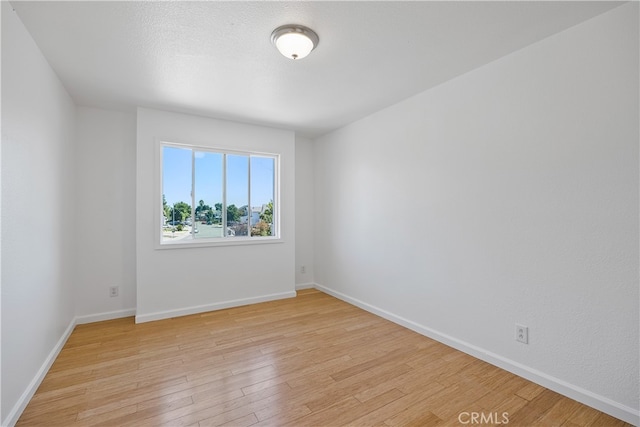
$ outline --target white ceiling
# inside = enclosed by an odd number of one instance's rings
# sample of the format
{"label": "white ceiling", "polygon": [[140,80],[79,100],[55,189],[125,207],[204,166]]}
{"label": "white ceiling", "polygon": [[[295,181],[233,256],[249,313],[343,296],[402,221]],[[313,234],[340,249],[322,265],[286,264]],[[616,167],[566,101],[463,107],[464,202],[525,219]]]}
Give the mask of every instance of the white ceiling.
{"label": "white ceiling", "polygon": [[[304,135],[316,136],[344,125],[622,4],[618,2],[394,2],[292,2],[178,2],[156,1],[102,2],[94,1],[14,1],[12,5],[77,104],[115,109],[130,109],[138,105],[296,130]],[[271,45],[270,34],[276,27],[288,23],[307,25],[318,33],[320,42],[316,50],[300,62],[286,59]]]}

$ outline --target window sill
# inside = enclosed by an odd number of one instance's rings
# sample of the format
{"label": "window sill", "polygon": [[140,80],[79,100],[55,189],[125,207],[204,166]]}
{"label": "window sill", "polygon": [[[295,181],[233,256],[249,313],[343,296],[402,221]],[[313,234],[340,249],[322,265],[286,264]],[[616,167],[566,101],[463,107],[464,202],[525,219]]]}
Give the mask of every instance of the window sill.
{"label": "window sill", "polygon": [[200,240],[201,241],[195,240],[186,242],[184,241],[157,243],[155,247],[156,250],[174,249],[211,247],[230,246],[257,245],[283,243],[283,239],[279,237],[263,237],[259,238],[235,237],[233,238],[227,238]]}

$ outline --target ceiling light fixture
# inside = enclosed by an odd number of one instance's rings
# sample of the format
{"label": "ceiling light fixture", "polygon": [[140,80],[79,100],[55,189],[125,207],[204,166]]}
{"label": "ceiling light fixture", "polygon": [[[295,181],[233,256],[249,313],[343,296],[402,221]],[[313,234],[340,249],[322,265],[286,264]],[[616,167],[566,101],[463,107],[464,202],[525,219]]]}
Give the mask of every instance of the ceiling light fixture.
{"label": "ceiling light fixture", "polygon": [[274,30],[271,36],[271,41],[285,57],[295,60],[304,58],[318,45],[319,39],[318,35],[312,30],[306,27],[299,25],[284,25]]}

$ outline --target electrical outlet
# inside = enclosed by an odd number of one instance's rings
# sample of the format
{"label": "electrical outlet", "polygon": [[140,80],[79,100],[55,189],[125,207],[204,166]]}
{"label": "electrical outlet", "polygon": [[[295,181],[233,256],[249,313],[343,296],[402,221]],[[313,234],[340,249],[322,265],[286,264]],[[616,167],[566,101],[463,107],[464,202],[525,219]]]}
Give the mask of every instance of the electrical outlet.
{"label": "electrical outlet", "polygon": [[113,286],[109,287],[109,296],[112,297],[117,297],[119,294],[119,287],[117,286]]}
{"label": "electrical outlet", "polygon": [[302,265],[300,268],[300,272],[301,274],[305,274],[306,272],[306,266]]}
{"label": "electrical outlet", "polygon": [[516,324],[516,341],[526,344],[528,344],[528,327],[522,325]]}

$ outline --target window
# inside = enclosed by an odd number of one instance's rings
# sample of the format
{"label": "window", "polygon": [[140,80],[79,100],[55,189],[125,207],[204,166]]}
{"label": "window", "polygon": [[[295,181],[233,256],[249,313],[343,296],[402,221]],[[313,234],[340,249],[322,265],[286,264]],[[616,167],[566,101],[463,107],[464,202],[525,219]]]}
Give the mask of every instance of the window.
{"label": "window", "polygon": [[277,196],[278,192],[278,155],[261,153],[222,150],[165,143],[161,143],[161,183],[162,187],[161,232],[160,245],[217,242],[263,241],[279,237]]}

